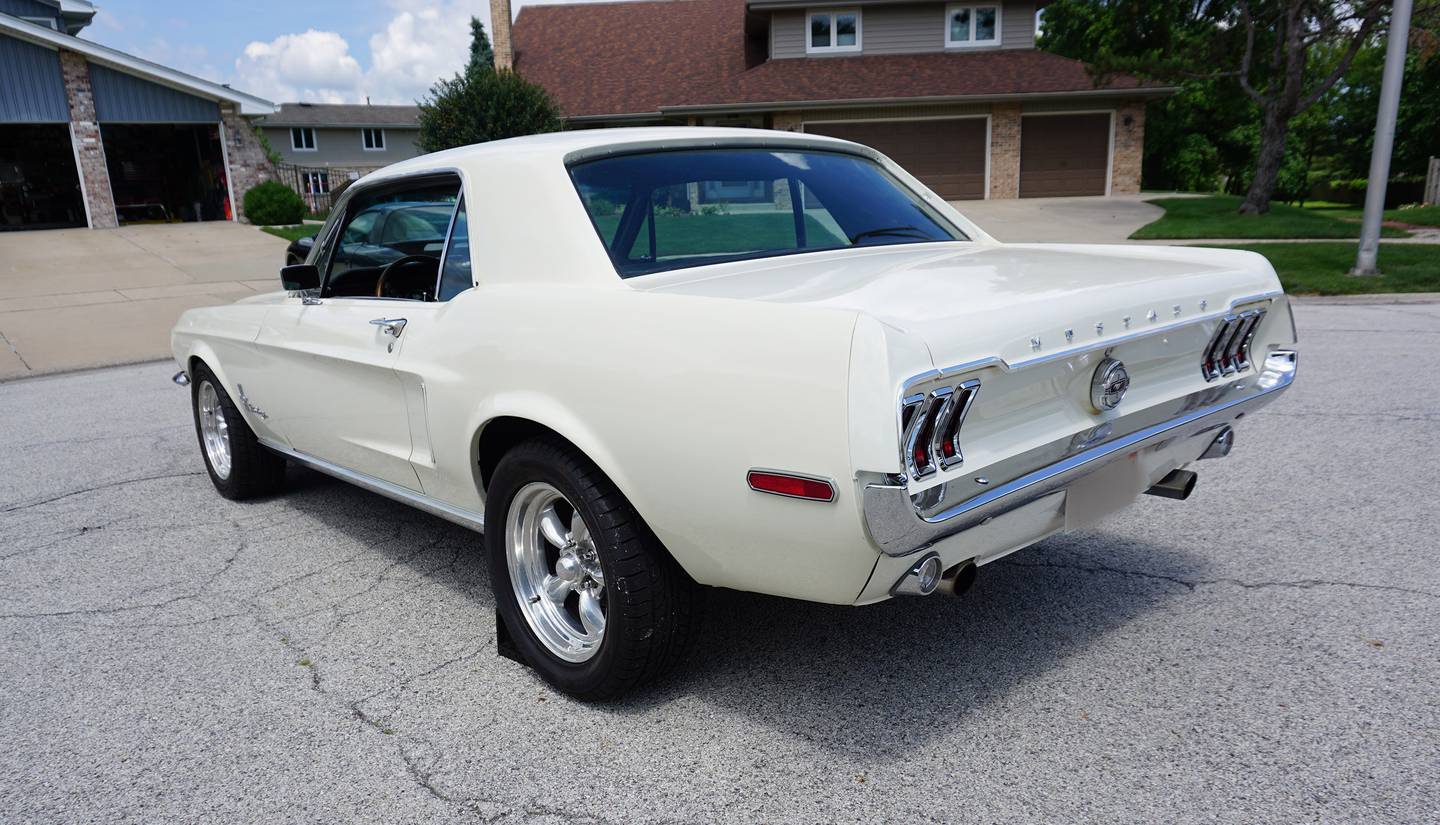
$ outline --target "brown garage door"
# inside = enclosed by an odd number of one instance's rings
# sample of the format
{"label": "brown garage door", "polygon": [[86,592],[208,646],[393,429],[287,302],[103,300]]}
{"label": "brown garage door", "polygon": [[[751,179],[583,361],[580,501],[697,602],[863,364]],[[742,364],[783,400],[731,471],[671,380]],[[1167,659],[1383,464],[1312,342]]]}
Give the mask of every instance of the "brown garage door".
{"label": "brown garage door", "polygon": [[805,132],[836,137],[868,145],[886,155],[919,179],[943,198],[954,200],[984,198],[986,122],[983,117],[951,120],[805,124]]}
{"label": "brown garage door", "polygon": [[1020,181],[1019,197],[1037,197],[1095,195],[1105,195],[1109,147],[1110,114],[1105,114],[1030,116],[1022,118]]}

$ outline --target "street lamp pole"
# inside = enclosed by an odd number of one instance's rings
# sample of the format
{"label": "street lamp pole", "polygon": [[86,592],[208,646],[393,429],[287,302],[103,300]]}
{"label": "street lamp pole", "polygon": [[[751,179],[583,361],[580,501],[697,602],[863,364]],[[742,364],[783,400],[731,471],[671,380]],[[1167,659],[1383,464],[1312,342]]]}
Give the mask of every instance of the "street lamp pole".
{"label": "street lamp pole", "polygon": [[1412,12],[1413,0],[1394,0],[1389,31],[1375,134],[1365,200],[1359,248],[1352,275],[1368,276],[1377,275],[1377,260],[1380,230],[1390,166]]}

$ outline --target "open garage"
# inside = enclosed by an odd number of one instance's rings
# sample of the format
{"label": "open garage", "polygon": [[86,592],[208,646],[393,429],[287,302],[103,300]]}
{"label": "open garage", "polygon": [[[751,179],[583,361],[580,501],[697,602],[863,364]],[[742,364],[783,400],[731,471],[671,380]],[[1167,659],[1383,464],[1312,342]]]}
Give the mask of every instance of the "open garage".
{"label": "open garage", "polygon": [[922,120],[829,123],[819,122],[805,124],[805,132],[850,140],[870,146],[886,155],[918,178],[939,195],[947,200],[980,199],[986,196],[986,148],[988,136],[986,117]]}
{"label": "open garage", "polygon": [[67,126],[62,124],[0,124],[0,230],[57,228],[86,226],[86,216]]}
{"label": "open garage", "polygon": [[1023,198],[1092,195],[1106,195],[1108,187],[1112,113],[1026,115],[1022,118],[1019,196]]}

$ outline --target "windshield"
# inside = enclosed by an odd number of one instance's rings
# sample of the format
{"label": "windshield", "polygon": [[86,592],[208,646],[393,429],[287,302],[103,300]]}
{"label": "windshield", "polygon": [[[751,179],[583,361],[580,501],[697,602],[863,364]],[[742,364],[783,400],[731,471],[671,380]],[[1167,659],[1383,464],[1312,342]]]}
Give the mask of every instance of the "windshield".
{"label": "windshield", "polygon": [[969,240],[874,161],[849,154],[811,150],[781,151],[774,149],[708,149],[623,155],[579,163],[571,167],[572,180],[620,276],[628,277],[712,263],[845,247]]}

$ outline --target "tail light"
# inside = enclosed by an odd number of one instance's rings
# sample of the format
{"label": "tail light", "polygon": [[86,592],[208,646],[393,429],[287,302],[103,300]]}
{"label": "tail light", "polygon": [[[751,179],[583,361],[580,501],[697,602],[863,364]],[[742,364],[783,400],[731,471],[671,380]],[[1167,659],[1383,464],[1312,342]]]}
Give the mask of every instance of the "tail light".
{"label": "tail light", "polygon": [[904,465],[913,481],[925,478],[941,469],[947,469],[962,464],[964,459],[960,443],[960,430],[981,386],[977,379],[957,385],[940,387],[927,392],[906,396],[901,403],[901,428]]}
{"label": "tail light", "polygon": [[1253,310],[1234,316],[1226,316],[1221,322],[1204,354],[1202,365],[1202,373],[1207,381],[1213,381],[1221,377],[1245,371],[1251,366],[1250,347],[1255,333],[1265,314],[1265,310]]}

